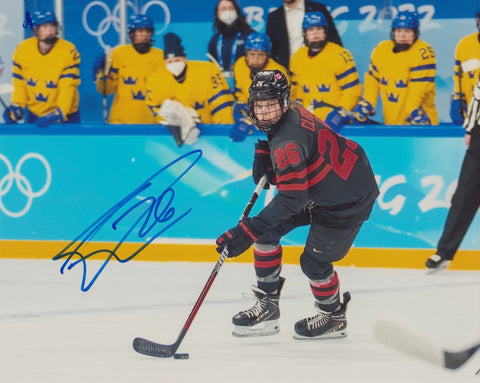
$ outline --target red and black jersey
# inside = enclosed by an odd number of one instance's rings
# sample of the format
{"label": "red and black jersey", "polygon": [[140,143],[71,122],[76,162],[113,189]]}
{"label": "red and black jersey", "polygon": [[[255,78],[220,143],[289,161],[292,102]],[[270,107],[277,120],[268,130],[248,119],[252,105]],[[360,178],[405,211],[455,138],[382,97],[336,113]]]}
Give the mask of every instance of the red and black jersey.
{"label": "red and black jersey", "polygon": [[296,106],[288,110],[286,117],[269,137],[270,151],[276,177],[278,194],[272,200],[253,220],[254,225],[260,230],[271,228],[290,219],[309,207],[317,220],[328,226],[336,226],[351,227],[359,225],[368,218],[372,207],[372,201],[380,194],[368,159],[363,149],[359,144],[336,133],[324,123],[303,107]]}

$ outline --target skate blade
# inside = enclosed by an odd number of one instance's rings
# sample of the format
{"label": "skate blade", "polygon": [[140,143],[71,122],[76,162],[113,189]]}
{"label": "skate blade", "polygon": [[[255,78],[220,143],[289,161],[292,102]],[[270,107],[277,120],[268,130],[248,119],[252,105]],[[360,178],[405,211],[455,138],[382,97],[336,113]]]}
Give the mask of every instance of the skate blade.
{"label": "skate blade", "polygon": [[234,325],[234,328],[231,334],[236,337],[250,337],[269,336],[278,334],[280,331],[279,323],[278,320],[271,320],[273,321],[263,322],[258,324],[254,326],[240,326]]}
{"label": "skate blade", "polygon": [[433,268],[427,268],[426,273],[428,275],[435,274],[446,270],[450,264],[450,261],[446,260],[448,261],[444,261],[437,266],[439,267]]}
{"label": "skate blade", "polygon": [[314,337],[309,337],[300,335],[296,333],[293,336],[294,339],[301,340],[316,340],[333,339],[346,337],[348,334],[347,330],[338,330],[340,331],[336,331],[318,336]]}

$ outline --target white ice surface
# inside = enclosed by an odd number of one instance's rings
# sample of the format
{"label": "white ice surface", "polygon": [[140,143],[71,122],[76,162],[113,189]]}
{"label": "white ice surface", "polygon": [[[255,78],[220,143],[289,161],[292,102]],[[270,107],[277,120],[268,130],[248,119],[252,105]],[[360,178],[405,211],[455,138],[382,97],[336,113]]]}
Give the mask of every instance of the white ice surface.
{"label": "white ice surface", "polygon": [[[480,382],[480,375],[473,376],[480,367],[480,351],[459,370],[449,371],[389,348],[375,340],[373,329],[375,322],[381,319],[391,319],[438,343],[442,347],[456,352],[480,341],[480,272],[450,271],[435,275],[427,275],[421,270],[338,268],[342,291],[351,291],[352,297],[347,313],[349,334],[347,338],[333,340],[301,341],[292,339],[294,321],[314,313],[313,302],[307,281],[297,266],[285,265],[282,274],[286,279],[281,299],[281,333],[275,336],[244,339],[234,338],[231,334],[231,318],[233,314],[252,305],[254,300],[243,296],[255,279],[252,265],[227,262],[220,271],[206,299],[178,351],[190,354],[190,360],[158,359],[138,354],[132,348],[132,340],[138,336],[166,344],[174,343],[213,268],[211,263],[164,263],[132,262],[124,264],[110,262],[88,293],[80,290],[82,271],[79,267],[60,275],[60,263],[49,260],[12,260],[0,259],[0,383],[12,383],[183,382],[257,383],[306,382]],[[99,262],[87,262],[88,276],[99,268]]]}

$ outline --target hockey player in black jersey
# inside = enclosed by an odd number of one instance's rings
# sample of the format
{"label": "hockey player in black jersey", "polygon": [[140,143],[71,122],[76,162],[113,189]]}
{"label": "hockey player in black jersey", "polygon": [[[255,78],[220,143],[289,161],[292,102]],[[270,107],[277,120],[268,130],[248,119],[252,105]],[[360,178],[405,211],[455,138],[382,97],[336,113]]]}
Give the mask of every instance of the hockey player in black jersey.
{"label": "hockey player in black jersey", "polygon": [[290,87],[282,71],[260,71],[255,77],[249,89],[249,103],[250,117],[257,127],[267,133],[268,141],[260,141],[256,144],[253,168],[253,177],[256,184],[265,173],[270,184],[276,184],[278,192],[271,202],[255,217],[242,219],[238,225],[228,230],[217,239],[218,253],[226,247],[230,258],[242,254],[254,243],[254,264],[258,285],[252,289],[258,301],[252,308],[242,311],[233,317],[233,336],[273,335],[279,332],[279,300],[284,281],[280,275],[282,266],[282,250],[280,239],[296,227],[310,225],[304,250],[300,257],[301,269],[309,280],[318,314],[299,320],[295,325],[295,338],[302,339],[329,338],[346,336],[346,310],[350,295],[347,291],[341,300],[339,288],[339,279],[332,263],[345,257],[360,229],[363,222],[368,219],[378,193],[378,189],[369,161],[360,145],[336,133],[311,113],[299,105],[290,103]]}

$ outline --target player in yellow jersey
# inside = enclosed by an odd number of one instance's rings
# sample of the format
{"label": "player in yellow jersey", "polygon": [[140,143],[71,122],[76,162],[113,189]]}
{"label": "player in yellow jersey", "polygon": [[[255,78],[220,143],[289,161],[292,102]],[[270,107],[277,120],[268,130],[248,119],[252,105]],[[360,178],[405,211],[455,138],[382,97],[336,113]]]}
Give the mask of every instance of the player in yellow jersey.
{"label": "player in yellow jersey", "polygon": [[354,109],[357,119],[361,122],[366,120],[369,116],[374,114],[379,93],[382,102],[383,110],[383,123],[387,125],[438,125],[438,116],[435,104],[435,93],[436,59],[434,50],[430,45],[419,39],[419,29],[420,23],[416,12],[402,11],[397,14],[392,23],[392,40],[380,42],[372,52],[369,69],[365,76],[363,97]]}
{"label": "player in yellow jersey", "polygon": [[180,130],[180,137],[176,137],[179,145],[183,143],[192,144],[197,141],[200,131],[196,125],[200,122],[206,124],[233,124],[233,108],[234,98],[221,71],[214,63],[210,62],[187,60],[184,48],[181,44],[181,40],[175,33],[167,33],[164,37],[164,52],[166,68],[159,68],[150,75],[147,80],[147,97],[146,102],[158,122],[171,126],[178,126]]}
{"label": "player in yellow jersey", "polygon": [[292,97],[337,131],[343,124],[348,123],[350,119],[345,111],[350,112],[357,103],[361,95],[362,90],[354,60],[350,52],[339,45],[327,40],[328,21],[323,13],[317,11],[305,13],[302,25],[305,46],[298,49],[293,55],[290,61],[290,69],[292,73]]}
{"label": "player in yellow jersey", "polygon": [[146,79],[156,68],[165,66],[163,54],[163,50],[153,47],[152,37],[154,32],[154,23],[148,16],[141,14],[136,14],[129,17],[128,30],[131,43],[116,47],[111,53],[110,59],[104,52],[99,56],[94,65],[94,73],[97,90],[105,96],[115,92],[108,121],[113,124],[156,124],[155,120],[145,103],[146,93]]}
{"label": "player in yellow jersey", "polygon": [[[473,90],[476,84],[480,74],[480,33],[476,32],[462,38],[457,45],[455,52],[454,75],[454,91],[452,98],[450,112],[451,119],[454,124],[463,124],[467,109],[472,97]],[[477,7],[476,20],[477,27],[480,31],[480,7]]]}
{"label": "player in yellow jersey", "polygon": [[287,69],[270,57],[272,46],[271,41],[268,35],[257,32],[252,32],[247,37],[245,44],[246,55],[240,58],[236,61],[233,69],[235,86],[234,93],[236,100],[234,108],[234,117],[235,123],[231,131],[230,138],[235,142],[240,142],[245,140],[246,136],[255,130],[255,126],[247,117],[249,113],[248,106],[249,89],[252,80],[257,73],[263,70],[279,70],[284,73],[288,81],[290,81]]}
{"label": "player in yellow jersey", "polygon": [[15,123],[24,118],[25,107],[28,111],[27,122],[34,123],[40,127],[45,127],[53,123],[80,122],[80,116],[78,108],[79,98],[78,87],[80,83],[79,69],[80,61],[80,56],[75,46],[71,43],[58,37],[58,22],[54,13],[50,11],[35,11],[32,16],[32,26],[35,36],[27,39],[19,44],[13,55],[13,82],[12,105],[8,107],[4,113],[5,123]]}

